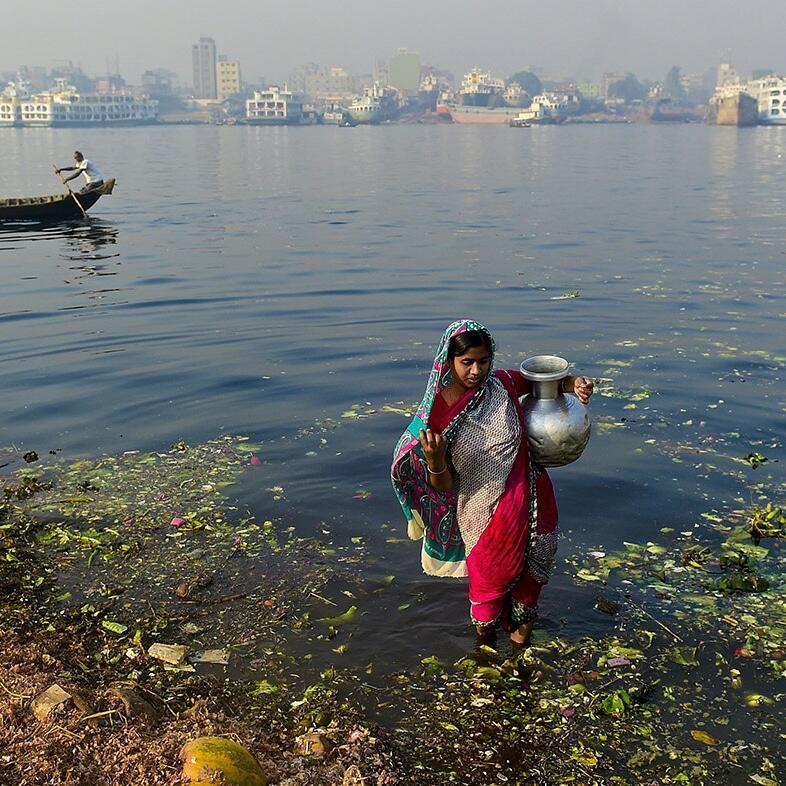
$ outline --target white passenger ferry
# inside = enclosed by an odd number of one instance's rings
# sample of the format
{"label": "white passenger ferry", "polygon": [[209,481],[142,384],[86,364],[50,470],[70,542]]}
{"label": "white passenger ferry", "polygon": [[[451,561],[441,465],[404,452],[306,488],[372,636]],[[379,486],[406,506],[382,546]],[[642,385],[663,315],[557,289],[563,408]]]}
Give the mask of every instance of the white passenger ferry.
{"label": "white passenger ferry", "polygon": [[102,94],[81,94],[71,85],[58,85],[56,89],[50,92],[32,94],[16,85],[10,85],[0,97],[0,126],[55,127],[150,124],[158,121],[158,102],[148,98],[140,98],[125,92]]}
{"label": "white passenger ferry", "polygon": [[749,81],[746,87],[746,92],[757,99],[759,123],[767,125],[778,124],[786,124],[786,77],[772,75],[763,78]]}
{"label": "white passenger ferry", "polygon": [[286,87],[282,90],[277,86],[271,86],[262,91],[255,91],[252,98],[246,101],[246,123],[254,125],[301,125],[304,121],[304,113],[303,98],[293,93]]}

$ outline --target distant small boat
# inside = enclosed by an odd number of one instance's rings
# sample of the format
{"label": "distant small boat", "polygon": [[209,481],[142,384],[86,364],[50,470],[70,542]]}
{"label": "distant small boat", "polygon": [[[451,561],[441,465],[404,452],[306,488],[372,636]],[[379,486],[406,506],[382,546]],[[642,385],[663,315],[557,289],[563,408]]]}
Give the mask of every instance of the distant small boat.
{"label": "distant small boat", "polygon": [[[37,221],[44,222],[55,221],[80,217],[83,213],[71,193],[66,192],[58,194],[45,196],[0,199],[0,221]],[[74,193],[85,211],[89,209],[104,195],[111,195],[115,184],[115,178],[105,180],[104,185],[85,193]]]}

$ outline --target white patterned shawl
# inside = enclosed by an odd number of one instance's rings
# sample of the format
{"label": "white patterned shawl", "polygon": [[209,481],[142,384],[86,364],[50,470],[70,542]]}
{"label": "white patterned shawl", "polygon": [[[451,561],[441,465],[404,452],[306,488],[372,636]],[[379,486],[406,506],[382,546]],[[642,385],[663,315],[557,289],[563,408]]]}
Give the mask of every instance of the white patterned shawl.
{"label": "white patterned shawl", "polygon": [[492,373],[486,381],[486,392],[477,407],[468,412],[451,448],[451,459],[458,476],[457,491],[457,517],[458,525],[468,556],[487,526],[505,489],[506,482],[516,458],[522,437],[520,421],[513,401],[504,384]]}

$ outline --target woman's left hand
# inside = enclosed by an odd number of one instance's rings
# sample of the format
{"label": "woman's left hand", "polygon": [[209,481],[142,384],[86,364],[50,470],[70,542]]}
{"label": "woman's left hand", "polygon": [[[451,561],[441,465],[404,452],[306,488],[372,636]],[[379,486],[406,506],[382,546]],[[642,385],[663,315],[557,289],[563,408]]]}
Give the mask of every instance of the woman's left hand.
{"label": "woman's left hand", "polygon": [[594,391],[594,384],[592,379],[587,377],[576,377],[574,383],[574,391],[573,391],[582,404],[587,404]]}

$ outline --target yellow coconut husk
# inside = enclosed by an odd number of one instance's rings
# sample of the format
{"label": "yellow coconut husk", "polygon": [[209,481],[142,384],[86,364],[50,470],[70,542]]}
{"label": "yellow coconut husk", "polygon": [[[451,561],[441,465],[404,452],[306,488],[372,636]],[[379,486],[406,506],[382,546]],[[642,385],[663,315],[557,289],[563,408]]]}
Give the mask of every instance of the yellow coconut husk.
{"label": "yellow coconut husk", "polygon": [[[183,777],[191,781],[191,786],[225,784],[225,786],[268,786],[268,779],[257,761],[245,748],[229,739],[218,737],[201,737],[187,743],[180,751],[180,758],[183,763]],[[222,780],[214,780],[219,771],[222,776]]]}

